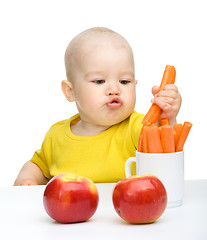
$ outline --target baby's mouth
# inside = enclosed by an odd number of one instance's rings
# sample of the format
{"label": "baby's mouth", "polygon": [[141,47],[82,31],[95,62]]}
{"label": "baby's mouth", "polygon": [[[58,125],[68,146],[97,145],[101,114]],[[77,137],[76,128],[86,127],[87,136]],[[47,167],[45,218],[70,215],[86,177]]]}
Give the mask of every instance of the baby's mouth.
{"label": "baby's mouth", "polygon": [[107,104],[108,107],[113,108],[120,108],[122,105],[122,103],[119,98],[115,98],[113,99],[109,102]]}

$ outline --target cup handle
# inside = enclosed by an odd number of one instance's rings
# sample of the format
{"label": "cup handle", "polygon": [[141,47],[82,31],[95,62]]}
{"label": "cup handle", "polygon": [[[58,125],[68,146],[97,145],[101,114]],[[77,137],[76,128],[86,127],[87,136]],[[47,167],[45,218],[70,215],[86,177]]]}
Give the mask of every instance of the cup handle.
{"label": "cup handle", "polygon": [[132,157],[128,159],[125,163],[125,172],[126,178],[131,176],[131,163],[134,162],[136,163],[136,157]]}

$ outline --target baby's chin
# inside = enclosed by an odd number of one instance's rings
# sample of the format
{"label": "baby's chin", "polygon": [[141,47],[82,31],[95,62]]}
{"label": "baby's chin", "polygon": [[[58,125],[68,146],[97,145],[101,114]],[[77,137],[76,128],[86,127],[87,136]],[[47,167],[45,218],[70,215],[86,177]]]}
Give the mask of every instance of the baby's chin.
{"label": "baby's chin", "polygon": [[119,116],[115,116],[112,118],[106,118],[101,121],[100,120],[100,124],[98,124],[106,127],[110,127],[114,125],[118,124],[127,119],[131,114],[130,112],[129,114],[127,114]]}

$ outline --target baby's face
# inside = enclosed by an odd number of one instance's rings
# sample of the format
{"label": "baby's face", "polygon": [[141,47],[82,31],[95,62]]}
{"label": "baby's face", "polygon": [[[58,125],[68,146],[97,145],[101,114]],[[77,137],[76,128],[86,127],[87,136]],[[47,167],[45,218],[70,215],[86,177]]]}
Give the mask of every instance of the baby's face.
{"label": "baby's face", "polygon": [[101,126],[111,126],[124,120],[133,112],[135,106],[136,96],[136,82],[134,76],[134,66],[133,55],[128,45],[121,40],[116,38],[112,39],[109,35],[102,38],[94,36],[85,41],[80,47],[75,57],[75,63],[73,66],[73,74],[72,85],[76,103],[82,120]]}

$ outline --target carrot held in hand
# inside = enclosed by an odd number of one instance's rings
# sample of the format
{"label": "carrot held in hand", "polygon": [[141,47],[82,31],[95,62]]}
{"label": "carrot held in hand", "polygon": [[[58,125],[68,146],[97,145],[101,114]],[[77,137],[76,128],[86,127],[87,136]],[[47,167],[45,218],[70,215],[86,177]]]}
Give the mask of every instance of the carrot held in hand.
{"label": "carrot held in hand", "polygon": [[161,141],[163,149],[163,152],[166,153],[170,153],[175,152],[174,135],[172,127],[169,125],[165,125],[161,127]]}
{"label": "carrot held in hand", "polygon": [[147,122],[149,121],[151,123],[156,123],[160,116],[162,111],[161,109],[158,105],[153,103],[150,108],[146,115],[145,116],[142,123],[145,124],[146,120]]}
{"label": "carrot held in hand", "polygon": [[174,84],[175,82],[176,72],[175,67],[170,65],[166,65],[162,80],[161,82],[159,91],[162,91],[167,84]]}
{"label": "carrot held in hand", "polygon": [[148,147],[149,153],[163,153],[163,152],[160,136],[160,131],[157,125],[155,126],[151,126],[147,129],[146,133],[147,132]]}
{"label": "carrot held in hand", "polygon": [[[161,82],[159,91],[162,91],[165,85],[170,84],[174,84],[175,81],[176,71],[174,67],[174,66],[167,65],[164,72],[163,77]],[[152,104],[152,105],[147,113],[144,118],[142,122],[145,126],[145,123],[149,122],[150,123],[156,123],[160,116],[162,111],[158,105],[154,104]]]}
{"label": "carrot held in hand", "polygon": [[186,140],[190,131],[190,130],[192,126],[193,125],[189,122],[184,122],[184,124],[183,124],[181,132],[177,142],[176,148],[176,152],[182,151]]}

